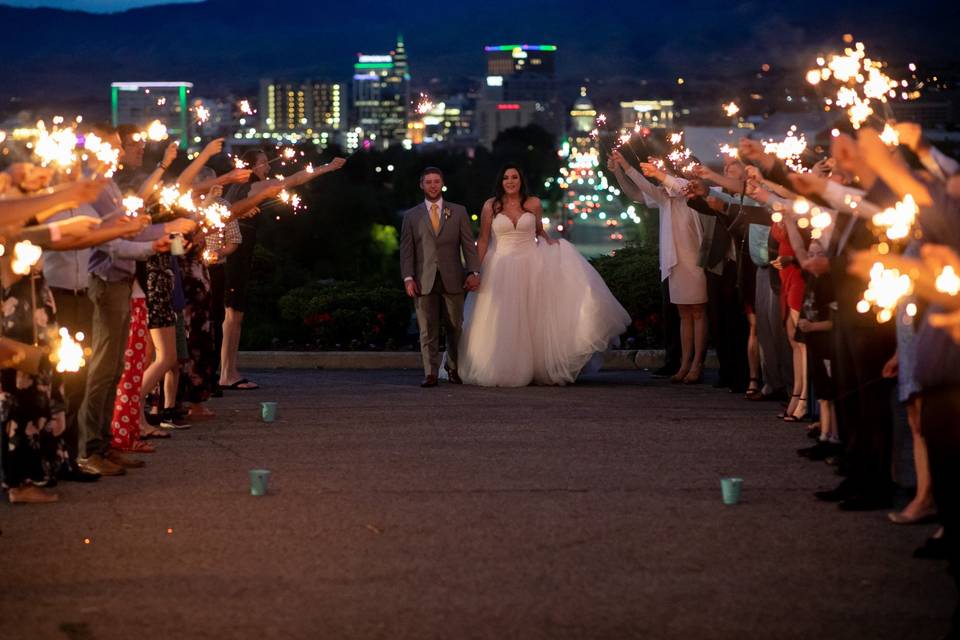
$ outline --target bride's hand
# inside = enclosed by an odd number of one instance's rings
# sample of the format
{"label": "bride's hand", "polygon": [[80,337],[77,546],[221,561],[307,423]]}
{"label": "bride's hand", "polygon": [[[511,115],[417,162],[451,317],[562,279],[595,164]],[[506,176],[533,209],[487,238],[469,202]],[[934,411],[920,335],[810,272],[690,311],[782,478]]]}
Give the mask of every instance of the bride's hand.
{"label": "bride's hand", "polygon": [[542,237],[547,244],[553,246],[551,245],[556,245],[560,243],[559,239],[555,239],[551,237],[548,235],[543,235]]}

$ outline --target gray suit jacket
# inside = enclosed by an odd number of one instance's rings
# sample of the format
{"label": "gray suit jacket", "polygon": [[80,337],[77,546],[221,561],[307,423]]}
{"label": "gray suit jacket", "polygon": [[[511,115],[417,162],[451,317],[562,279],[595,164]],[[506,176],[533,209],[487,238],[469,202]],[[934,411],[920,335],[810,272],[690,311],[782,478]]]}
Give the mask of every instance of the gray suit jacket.
{"label": "gray suit jacket", "polygon": [[444,200],[440,216],[441,227],[435,234],[425,202],[404,213],[400,244],[401,272],[402,278],[414,277],[419,285],[422,295],[428,295],[438,285],[443,292],[453,294],[462,292],[465,279],[464,261],[466,266],[466,272],[479,272],[480,264],[468,214],[464,206]]}

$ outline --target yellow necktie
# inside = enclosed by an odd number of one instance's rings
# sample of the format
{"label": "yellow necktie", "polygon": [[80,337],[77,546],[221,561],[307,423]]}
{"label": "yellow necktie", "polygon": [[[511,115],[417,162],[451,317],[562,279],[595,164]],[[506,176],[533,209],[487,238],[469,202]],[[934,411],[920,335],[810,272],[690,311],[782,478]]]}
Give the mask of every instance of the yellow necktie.
{"label": "yellow necktie", "polygon": [[431,204],[430,212],[431,222],[435,233],[438,233],[440,228],[440,221],[438,207],[436,203]]}

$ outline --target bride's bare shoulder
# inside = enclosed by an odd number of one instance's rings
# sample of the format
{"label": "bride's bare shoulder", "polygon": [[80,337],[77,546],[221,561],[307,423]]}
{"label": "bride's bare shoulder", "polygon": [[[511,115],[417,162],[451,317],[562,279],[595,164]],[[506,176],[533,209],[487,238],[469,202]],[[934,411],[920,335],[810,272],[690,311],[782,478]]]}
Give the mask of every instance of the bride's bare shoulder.
{"label": "bride's bare shoulder", "polygon": [[523,205],[523,209],[527,211],[534,211],[538,209],[542,209],[542,204],[540,198],[533,196],[529,196],[526,200]]}

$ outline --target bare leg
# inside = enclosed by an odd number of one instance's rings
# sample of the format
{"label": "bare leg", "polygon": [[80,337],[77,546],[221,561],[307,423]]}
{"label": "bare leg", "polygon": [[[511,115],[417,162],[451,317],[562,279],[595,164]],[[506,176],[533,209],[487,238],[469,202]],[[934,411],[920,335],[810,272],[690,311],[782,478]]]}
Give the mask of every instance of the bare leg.
{"label": "bare leg", "polygon": [[750,382],[748,386],[748,391],[753,390],[760,390],[759,382],[760,378],[760,356],[759,341],[757,335],[757,321],[755,313],[749,313],[747,316],[749,323],[750,331],[748,339],[747,348]]}
{"label": "bare leg", "polygon": [[920,431],[920,410],[922,397],[917,397],[907,405],[907,415],[913,439],[913,448],[917,482],[917,488],[915,497],[903,510],[900,515],[911,520],[923,517],[935,511],[926,443]]}
{"label": "bare leg", "polygon": [[797,324],[799,317],[799,312],[791,309],[786,324],[788,339],[792,351],[793,373],[794,380],[791,400],[784,415],[797,417],[801,417],[807,413],[806,394],[806,354],[805,345],[796,341]]}
{"label": "bare leg", "polygon": [[[144,372],[141,390],[141,397],[145,398],[147,394],[151,393],[168,371],[176,366],[177,362],[176,353],[176,327],[165,327],[158,329],[150,329],[150,337],[156,356]],[[141,411],[141,434],[145,435],[153,433],[157,430],[147,424]]]}
{"label": "bare leg", "polygon": [[224,387],[231,385],[242,378],[237,369],[237,358],[244,312],[227,307],[225,311],[225,318],[223,324],[223,339],[221,351],[221,370],[219,384]]}
{"label": "bare leg", "polygon": [[164,377],[164,408],[174,408],[176,405],[176,401],[180,376],[180,369],[177,364],[173,368],[167,371]]}
{"label": "bare leg", "polygon": [[681,357],[681,365],[679,371],[671,379],[672,381],[679,382],[689,373],[692,363],[693,357],[694,331],[694,323],[691,305],[677,305],[678,310],[680,317]]}

